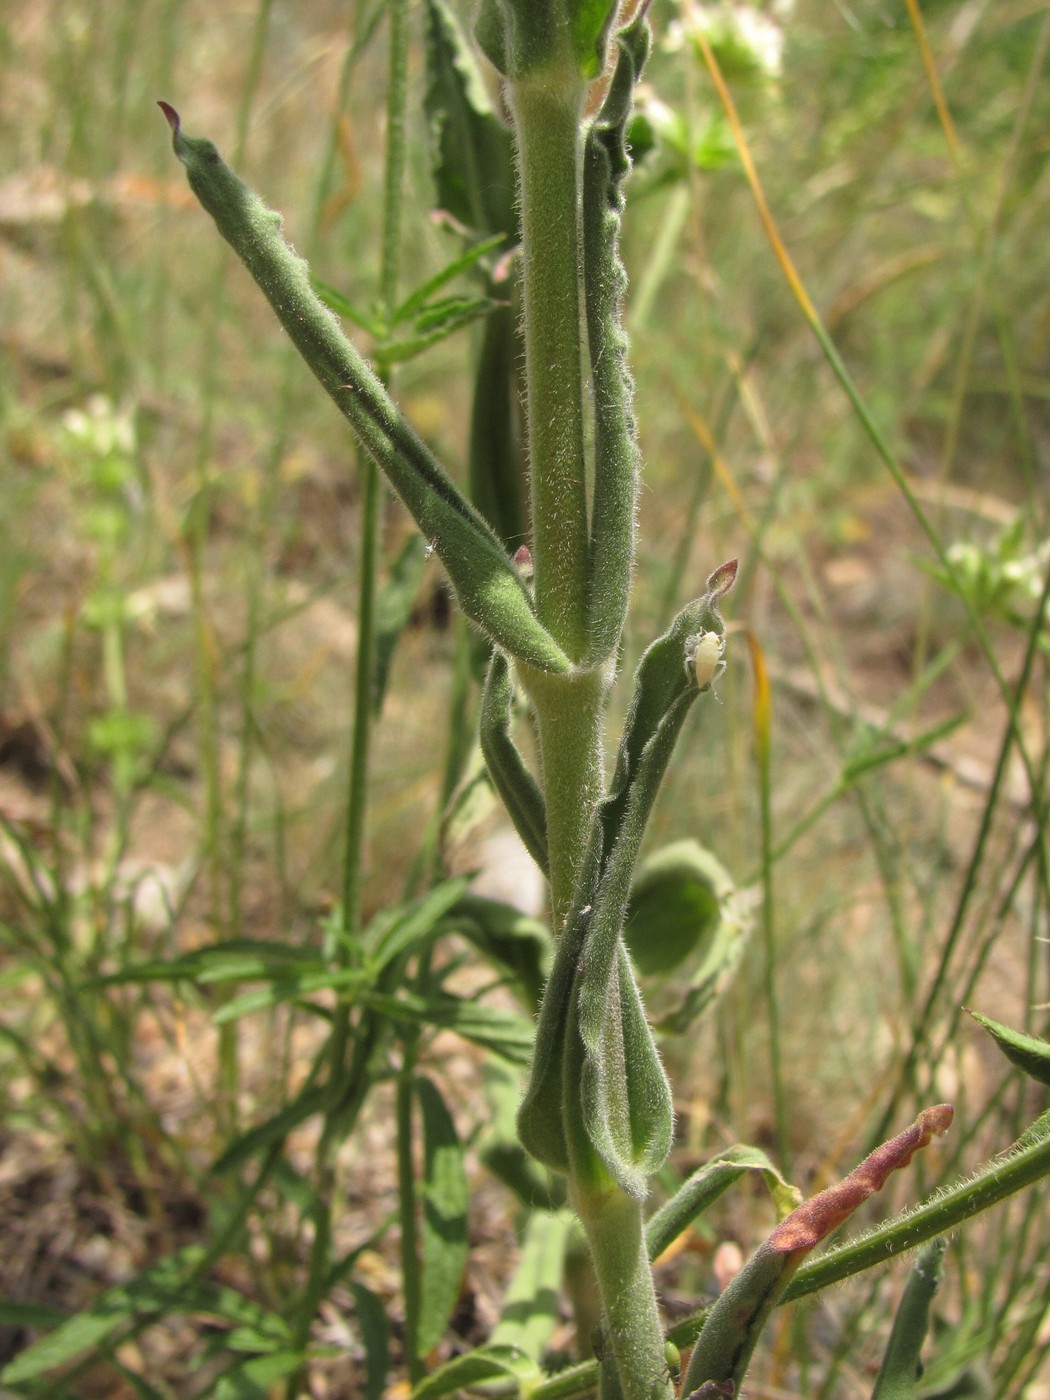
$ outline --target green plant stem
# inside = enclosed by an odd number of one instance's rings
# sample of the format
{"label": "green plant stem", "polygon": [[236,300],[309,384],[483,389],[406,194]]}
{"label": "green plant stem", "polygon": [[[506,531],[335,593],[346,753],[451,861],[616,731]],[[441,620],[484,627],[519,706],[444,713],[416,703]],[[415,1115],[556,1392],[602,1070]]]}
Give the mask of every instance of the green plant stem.
{"label": "green plant stem", "polygon": [[605,1333],[616,1360],[623,1400],[665,1400],[674,1394],[665,1362],[664,1342],[646,1244],[641,1202],[610,1183],[606,1188],[592,1191],[571,1191],[573,1205],[584,1227],[603,1301]]}
{"label": "green plant stem", "polygon": [[601,672],[590,671],[557,678],[521,665],[518,670],[535,708],[546,810],[553,930],[559,935],[569,912],[587,847],[592,813],[603,792],[602,719],[607,684]]}
{"label": "green plant stem", "polygon": [[406,157],[406,122],[408,102],[408,0],[387,0],[390,25],[388,70],[386,150],[384,174],[384,197],[380,289],[384,318],[388,318],[394,307],[401,248],[401,218],[403,199],[403,179]]}
{"label": "green plant stem", "polygon": [[581,152],[579,125],[585,88],[572,69],[539,72],[509,85],[508,94],[515,121],[522,228],[523,270],[522,276],[527,384],[527,428],[530,468],[536,604],[540,620],[570,658],[580,658],[584,649],[589,544],[584,453],[580,294],[580,208]]}
{"label": "green plant stem", "polygon": [[415,1047],[405,1038],[405,1064],[397,1080],[396,1099],[398,1210],[404,1305],[404,1350],[409,1379],[413,1384],[420,1379],[425,1370],[418,1353],[419,1324],[422,1294],[421,1290],[419,1244],[416,1211],[416,1189],[412,1145],[413,1121],[413,1076],[415,1061]]}

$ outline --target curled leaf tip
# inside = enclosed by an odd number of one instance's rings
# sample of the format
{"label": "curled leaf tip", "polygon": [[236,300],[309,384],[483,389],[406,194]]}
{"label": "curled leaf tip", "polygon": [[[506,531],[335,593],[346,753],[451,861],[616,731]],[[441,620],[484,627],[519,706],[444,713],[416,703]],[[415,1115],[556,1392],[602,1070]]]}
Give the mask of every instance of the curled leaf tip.
{"label": "curled leaf tip", "polygon": [[940,1136],[948,1130],[955,1112],[950,1105],[942,1104],[924,1110],[910,1127],[880,1146],[843,1180],[805,1202],[782,1221],[769,1237],[768,1246],[778,1254],[801,1254],[809,1251],[847,1220],[864,1201],[882,1188],[891,1173],[908,1165],[917,1151],[926,1147],[934,1136]]}
{"label": "curled leaf tip", "polygon": [[721,598],[732,586],[736,578],[739,562],[735,559],[731,559],[717,568],[709,577],[707,581],[708,594],[713,599]]}
{"label": "curled leaf tip", "polygon": [[173,138],[177,138],[179,134],[181,124],[181,120],[177,111],[168,103],[159,99],[157,104],[162,111],[172,132]]}

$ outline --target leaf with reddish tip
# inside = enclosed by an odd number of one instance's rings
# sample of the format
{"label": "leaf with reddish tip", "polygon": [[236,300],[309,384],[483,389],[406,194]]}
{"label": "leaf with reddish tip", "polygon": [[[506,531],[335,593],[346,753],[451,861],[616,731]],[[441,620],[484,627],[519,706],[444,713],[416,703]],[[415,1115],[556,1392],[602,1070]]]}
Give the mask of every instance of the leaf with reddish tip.
{"label": "leaf with reddish tip", "polygon": [[722,1293],[708,1317],[693,1352],[683,1389],[687,1395],[706,1382],[741,1384],[760,1333],[804,1256],[848,1219],[862,1203],[883,1186],[891,1173],[908,1165],[917,1151],[948,1130],[955,1112],[951,1106],[944,1104],[924,1110],[910,1127],[875,1150],[842,1181],[806,1201],[781,1222]]}
{"label": "leaf with reddish tip", "polygon": [[942,1104],[923,1111],[910,1127],[879,1147],[842,1181],[806,1201],[780,1223],[769,1237],[765,1246],[782,1255],[803,1256],[848,1219],[863,1202],[882,1188],[891,1173],[908,1165],[917,1151],[927,1146],[933,1137],[943,1135],[951,1125],[955,1110],[950,1105]]}

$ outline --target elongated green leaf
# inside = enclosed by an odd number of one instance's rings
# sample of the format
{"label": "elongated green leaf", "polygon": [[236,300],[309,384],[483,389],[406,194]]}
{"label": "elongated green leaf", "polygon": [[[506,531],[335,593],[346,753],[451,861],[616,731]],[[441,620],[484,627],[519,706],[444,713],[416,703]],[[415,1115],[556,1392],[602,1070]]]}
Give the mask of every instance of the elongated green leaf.
{"label": "elongated green leaf", "polygon": [[386,1308],[382,1301],[363,1284],[355,1281],[350,1284],[354,1300],[356,1317],[365,1352],[366,1364],[366,1376],[363,1400],[382,1400],[385,1390],[386,1375],[389,1369],[389,1327]]}
{"label": "elongated green leaf", "polygon": [[495,113],[472,46],[463,33],[453,7],[444,0],[427,0],[425,39],[427,82],[425,102],[431,132],[431,166],[439,204],[464,226],[487,235],[503,235],[512,244],[518,241],[514,191],[513,150],[511,134]]}
{"label": "elongated green leaf", "polygon": [[523,1147],[538,1161],[553,1171],[568,1173],[569,1155],[565,1121],[566,1049],[577,972],[592,911],[588,905],[573,914],[558,941],[551,976],[545,989],[536,1030],[535,1047],[528,1084],[517,1115],[518,1134]]}
{"label": "elongated green leaf", "polygon": [[[589,1051],[600,1056],[603,1041],[611,1054],[624,1033],[618,1024],[621,983],[617,957],[634,864],[663,771],[689,707],[699,692],[685,665],[686,638],[717,618],[709,597],[693,603],[677,617],[668,632],[647,650],[639,666],[610,794],[597,811],[576,908],[558,942],[553,970],[541,1006],[532,1071],[517,1119],[524,1148],[554,1171],[569,1170],[568,1116],[576,1119],[581,1107],[576,1095],[582,1082],[583,1065],[570,1072],[567,1064],[577,1065],[576,1049],[565,1044],[577,1017]],[[609,1146],[608,1131],[597,1119],[615,1067],[595,1064],[590,1082],[588,1118]],[[637,1192],[641,1186],[638,1160],[619,1159],[606,1165],[628,1190]],[[655,1079],[655,1051],[648,1055],[646,1080]],[[667,1096],[661,1091],[656,1098],[662,1109]],[[660,1133],[643,1155],[647,1161]],[[575,1134],[579,1151],[585,1151],[582,1138]]]}
{"label": "elongated green leaf", "polygon": [[513,692],[508,661],[499,651],[493,653],[483,690],[479,726],[480,745],[490,777],[528,851],[544,873],[548,874],[548,859],[545,803],[538,784],[511,738]]}
{"label": "elongated green leaf", "polygon": [[462,1149],[453,1120],[436,1086],[428,1079],[419,1077],[414,1084],[423,1122],[424,1167],[422,1188],[421,1283],[418,1347],[420,1355],[427,1355],[441,1340],[459,1296],[468,1254],[467,1213],[469,1194]]}
{"label": "elongated green leaf", "polygon": [[234,1290],[188,1280],[203,1251],[195,1248],[181,1251],[167,1258],[126,1285],[109,1289],[89,1308],[64,1321],[54,1331],[24,1351],[4,1369],[1,1378],[7,1385],[30,1381],[96,1347],[124,1325],[158,1313],[201,1313],[251,1328],[279,1344],[291,1337],[285,1321]]}
{"label": "elongated green leaf", "polygon": [[742,1176],[750,1172],[759,1172],[766,1181],[778,1205],[778,1214],[782,1215],[799,1203],[800,1195],[783,1177],[764,1152],[754,1147],[741,1145],[729,1149],[698,1168],[679,1189],[646,1223],[646,1243],[650,1259],[654,1260],[699,1216]]}
{"label": "elongated green leaf", "polygon": [[[670,1085],[656,1049],[625,948],[620,940],[615,949],[614,968],[599,1002],[597,979],[591,979],[589,967],[580,977],[579,1030],[585,1050],[578,1098],[589,1142],[623,1190],[640,1197],[645,1196],[647,1179],[663,1163],[672,1144],[674,1117]],[[571,1102],[566,1113],[572,1115]]]}
{"label": "elongated green leaf", "polygon": [[385,342],[381,348],[384,361],[391,364],[401,363],[418,355],[474,322],[492,315],[501,308],[502,303],[491,297],[476,296],[455,299],[442,306],[430,308],[420,316],[415,334],[399,339]]}
{"label": "elongated green leaf", "polygon": [[61,1324],[51,1333],[24,1350],[0,1372],[0,1381],[9,1386],[34,1380],[52,1369],[70,1362],[98,1345],[135,1316],[131,1301],[121,1290],[105,1294],[89,1311],[77,1314]]}
{"label": "elongated green leaf", "polygon": [[521,1096],[521,1080],[515,1066],[491,1056],[484,1066],[485,1097],[491,1108],[490,1125],[478,1143],[479,1156],[487,1169],[516,1195],[529,1214],[538,1210],[553,1212],[565,1204],[565,1192],[561,1179],[542,1169],[524,1149],[519,1141],[515,1120]]}
{"label": "elongated green leaf", "polygon": [[327,1091],[324,1086],[313,1086],[300,1094],[282,1110],[237,1138],[225,1150],[212,1166],[211,1171],[216,1174],[236,1170],[255,1155],[283,1139],[300,1124],[313,1115],[322,1111],[326,1103]]}
{"label": "elongated green leaf", "polygon": [[575,1226],[575,1220],[571,1212],[565,1210],[557,1212],[535,1211],[527,1218],[519,1263],[506,1290],[499,1320],[489,1341],[495,1346],[510,1346],[540,1364],[559,1319],[561,1285],[566,1248]]}
{"label": "elongated green leaf", "polygon": [[932,1242],[922,1250],[911,1273],[896,1314],[888,1343],[872,1395],[870,1400],[916,1400],[918,1379],[921,1375],[921,1351],[929,1325],[930,1307],[941,1282],[943,1270],[943,1257],[947,1247],[947,1239],[941,1238]]}
{"label": "elongated green leaf", "polygon": [[467,1039],[491,1049],[514,1063],[528,1063],[533,1037],[533,1025],[526,1017],[484,1005],[448,996],[424,998],[404,993],[398,996],[372,994],[367,997],[368,1005],[392,1019],[453,1031]]}
{"label": "elongated green leaf", "polygon": [[360,441],[387,476],[443,562],[463,610],[494,643],[543,670],[565,672],[570,662],[536,618],[530,595],[491,527],[465,498],[392,401],[380,381],[314,293],[306,266],[280,235],[280,219],[225,165],[211,141],[184,137],[175,110],[162,103],[173,134],[174,151],[185,166],[192,190],[260,287],[304,360],[355,430]]}
{"label": "elongated green leaf", "polygon": [[290,1375],[302,1366],[306,1358],[304,1352],[287,1350],[261,1357],[256,1357],[239,1364],[223,1374],[216,1384],[214,1392],[216,1400],[266,1400],[273,1392],[275,1383]]}
{"label": "elongated green leaf", "polygon": [[[322,991],[336,991],[343,1000],[354,1001],[371,983],[371,979],[358,969],[323,969],[290,976],[281,974],[266,986],[245,992],[224,1003],[212,1016],[212,1023],[218,1025],[230,1023],[250,1014],[292,1001],[300,1002],[305,1005],[308,998]],[[328,1008],[315,1005],[311,1009],[323,1016],[329,1015]]]}
{"label": "elongated green leaf", "polygon": [[521,1381],[536,1379],[537,1368],[532,1360],[512,1347],[488,1346],[464,1354],[440,1367],[414,1387],[409,1400],[434,1400],[485,1381],[507,1377]]}
{"label": "elongated green leaf", "polygon": [[394,325],[409,321],[432,310],[434,305],[431,298],[451,281],[475,268],[478,263],[501,248],[505,242],[505,235],[498,233],[493,237],[486,238],[470,247],[458,257],[454,259],[436,274],[418,287],[405,299],[394,314],[393,321]]}
{"label": "elongated green leaf", "polygon": [[1050,1042],[1018,1032],[977,1012],[970,1012],[971,1016],[990,1033],[1000,1049],[1012,1063],[1041,1084],[1050,1086]]}
{"label": "elongated green leaf", "polygon": [[617,35],[619,57],[606,99],[588,132],[584,152],[583,202],[584,289],[590,366],[597,411],[594,424],[594,479],[588,588],[588,657],[597,666],[618,648],[626,616],[634,550],[640,458],[633,408],[633,381],[627,360],[628,342],[622,314],[627,278],[619,253],[620,222],[625,203],[622,186],[630,167],[625,134],[635,86],[649,51],[649,30],[643,11],[632,25]]}
{"label": "elongated green leaf", "polygon": [[441,882],[422,896],[397,910],[383,910],[382,933],[373,943],[372,925],[366,932],[366,944],[371,945],[370,961],[377,974],[398,958],[418,947],[432,935],[437,925],[460,901],[471,883],[471,876],[458,876]]}

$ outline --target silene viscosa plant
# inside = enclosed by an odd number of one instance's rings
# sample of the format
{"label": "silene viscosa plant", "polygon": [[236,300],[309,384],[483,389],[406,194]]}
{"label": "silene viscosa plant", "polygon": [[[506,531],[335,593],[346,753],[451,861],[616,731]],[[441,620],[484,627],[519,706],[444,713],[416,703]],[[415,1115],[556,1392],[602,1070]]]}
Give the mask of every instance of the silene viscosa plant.
{"label": "silene viscosa plant", "polygon": [[[585,1234],[602,1305],[596,1360],[573,1379],[545,1377],[539,1359],[508,1343],[475,1352],[416,1382],[420,1398],[496,1380],[504,1393],[573,1395],[597,1384],[603,1396],[642,1400],[731,1396],[738,1391],[757,1338],[774,1306],[929,1239],[1047,1170],[1047,1123],[1042,1119],[1012,1155],[910,1218],[877,1231],[859,1251],[797,1273],[803,1258],[896,1170],[951,1123],[951,1107],[932,1106],[839,1184],[804,1204],[781,1188],[782,1221],[713,1306],[679,1337],[695,1344],[683,1377],[667,1347],[650,1262],[712,1199],[750,1168],[777,1175],[764,1155],[745,1148],[702,1167],[656,1215],[646,1219],[647,1186],[673,1144],[672,1098],[625,942],[625,926],[646,825],[687,714],[711,690],[727,663],[722,603],[736,576],[734,560],[714,569],[705,588],[646,650],[637,669],[611,777],[605,776],[606,720],[631,588],[640,469],[623,314],[626,279],[618,249],[630,157],[626,129],[651,38],[644,4],[618,29],[618,6],[605,0],[483,0],[476,41],[499,75],[513,126],[527,429],[531,572],[421,439],[316,292],[306,264],[281,237],[281,221],[224,163],[212,142],[184,135],[177,112],[162,103],[191,188],[262,290],[298,350],[403,502],[446,570],[459,607],[492,649],[481,702],[480,741],[492,781],[527,847],[548,880],[556,953],[541,1005],[529,1077],[516,1119],[521,1145],[561,1180]],[[909,1395],[924,1327],[914,1328],[888,1352],[879,1394]],[[518,691],[525,694],[537,738],[538,772],[533,772],[512,739],[512,719]],[[453,22],[444,4],[430,0],[426,18],[437,30]],[[925,1318],[930,1287],[911,1300],[909,1318]],[[1046,1074],[1046,1056],[1029,1051],[1030,1072]],[[937,1278],[936,1262],[923,1256],[923,1279]],[[660,938],[659,918],[646,936]]]}

